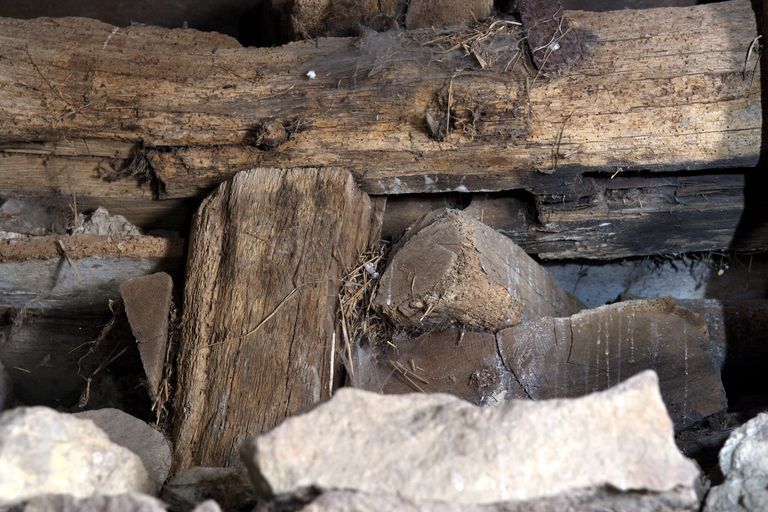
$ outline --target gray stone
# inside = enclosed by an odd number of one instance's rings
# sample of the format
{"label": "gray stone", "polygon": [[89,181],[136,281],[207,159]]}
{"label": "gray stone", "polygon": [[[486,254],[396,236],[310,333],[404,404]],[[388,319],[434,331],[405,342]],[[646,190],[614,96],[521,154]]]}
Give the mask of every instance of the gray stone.
{"label": "gray stone", "polygon": [[111,408],[97,409],[74,414],[78,418],[91,420],[99,428],[104,431],[112,442],[125,448],[138,455],[153,480],[159,489],[168,477],[172,462],[170,445],[163,434],[144,422],[120,410]]}
{"label": "gray stone", "polygon": [[762,413],[734,431],[726,442],[719,454],[720,469],[725,477],[724,483],[711,489],[704,508],[704,512],[742,512],[768,512],[768,413]]}
{"label": "gray stone", "polygon": [[104,207],[98,207],[95,211],[88,216],[78,215],[78,224],[73,230],[73,234],[90,234],[104,236],[114,236],[118,237],[127,236],[139,236],[143,233],[136,226],[132,224],[124,217],[120,215],[111,215]]}
{"label": "gray stone", "polygon": [[165,485],[162,490],[160,496],[174,510],[185,512],[193,509],[207,500],[215,500],[224,510],[250,512],[260,501],[249,479],[247,472],[243,469],[215,467],[193,467],[173,476]]}
{"label": "gray stone", "polygon": [[90,421],[81,419],[43,407],[15,408],[0,415],[0,505],[22,501],[41,494],[70,494],[77,499],[99,495],[116,495],[130,492],[153,493],[155,486],[138,456],[126,449],[111,442],[106,434]]}
{"label": "gray stone", "polygon": [[202,503],[194,508],[193,512],[222,512],[222,510],[216,501],[212,500],[207,500]]}
{"label": "gray stone", "polygon": [[137,341],[142,362],[148,382],[150,394],[155,399],[162,381],[168,340],[169,316],[172,300],[173,282],[171,276],[164,272],[160,272],[151,275],[136,277],[123,282],[120,286],[120,293],[123,299],[127,316],[133,333]]}
{"label": "gray stone", "polygon": [[9,508],[9,512],[147,512],[165,512],[166,508],[158,499],[145,495],[132,493],[112,496],[98,496],[82,499],[78,499],[70,495],[43,495],[34,497],[21,504]]}
{"label": "gray stone", "polygon": [[459,505],[488,505],[501,502],[517,504],[559,497],[640,492],[661,503],[677,503],[666,510],[682,510],[698,506],[694,485],[699,473],[695,464],[681,455],[674,444],[672,424],[661,398],[655,373],[648,370],[611,389],[574,400],[512,401],[500,408],[479,408],[452,396],[439,394],[380,395],[353,389],[342,389],[328,402],[303,415],[289,419],[269,433],[244,442],[241,452],[255,486],[265,493],[276,495],[299,494],[311,488],[323,491],[351,490],[418,501],[442,501]]}

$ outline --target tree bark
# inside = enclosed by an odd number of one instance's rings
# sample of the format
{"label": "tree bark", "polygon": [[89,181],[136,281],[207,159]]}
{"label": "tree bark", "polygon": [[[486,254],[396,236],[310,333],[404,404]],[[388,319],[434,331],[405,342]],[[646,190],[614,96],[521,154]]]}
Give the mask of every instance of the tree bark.
{"label": "tree bark", "polygon": [[328,397],[341,374],[334,356],[335,330],[335,307],[341,278],[350,270],[368,241],[372,213],[368,197],[357,189],[349,172],[331,169],[257,169],[239,174],[204,201],[195,218],[191,235],[179,360],[174,427],[176,469],[192,466],[230,466],[239,464],[238,447],[245,438],[271,428],[286,418]]}

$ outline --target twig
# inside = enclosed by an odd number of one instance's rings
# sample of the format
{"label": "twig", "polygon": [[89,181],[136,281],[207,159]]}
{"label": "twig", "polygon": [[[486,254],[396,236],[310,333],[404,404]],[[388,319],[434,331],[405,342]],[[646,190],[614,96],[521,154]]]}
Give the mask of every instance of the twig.
{"label": "twig", "polygon": [[[243,339],[253,334],[276,315],[280,309],[297,291],[299,287],[296,287],[285,296],[275,308],[252,329],[245,334],[235,337],[235,339]],[[206,348],[227,343],[229,339],[218,342],[202,346],[199,348]]]}
{"label": "twig", "polygon": [[66,260],[72,269],[76,276],[78,282],[82,282],[82,277],[74,263],[70,257],[61,239],[57,239],[57,245],[61,254]]}

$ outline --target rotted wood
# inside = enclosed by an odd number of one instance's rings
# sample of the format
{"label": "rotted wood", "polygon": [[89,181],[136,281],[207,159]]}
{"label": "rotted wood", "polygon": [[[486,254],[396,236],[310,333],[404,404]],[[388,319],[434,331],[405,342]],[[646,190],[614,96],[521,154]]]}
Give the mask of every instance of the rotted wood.
{"label": "rotted wood", "polygon": [[[754,13],[747,0],[734,0],[692,7],[597,13],[567,12],[587,58],[560,76],[548,77],[524,70],[515,48],[520,36],[514,26],[484,25],[496,50],[478,46],[452,51],[420,32],[367,34],[361,38],[322,39],[274,48],[241,48],[232,38],[190,30],[143,27],[120,28],[84,19],[0,20],[0,120],[3,126],[0,165],[0,190],[7,195],[47,196],[53,194],[122,199],[184,198],[202,195],[239,170],[259,166],[343,166],[352,170],[364,191],[372,194],[523,189],[547,195],[578,193],[585,171],[612,174],[620,170],[680,170],[756,165],[761,141],[760,75],[747,51],[757,33]],[[462,40],[468,32],[448,32],[445,41]]]}
{"label": "rotted wood", "polygon": [[257,169],[239,174],[204,201],[194,219],[191,236],[180,347],[174,426],[175,466],[180,469],[195,465],[230,466],[239,464],[238,447],[245,438],[269,429],[288,417],[328,397],[341,376],[334,348],[342,336],[335,331],[335,307],[341,278],[350,271],[368,242],[372,212],[369,198],[357,189],[349,172],[336,169]]}

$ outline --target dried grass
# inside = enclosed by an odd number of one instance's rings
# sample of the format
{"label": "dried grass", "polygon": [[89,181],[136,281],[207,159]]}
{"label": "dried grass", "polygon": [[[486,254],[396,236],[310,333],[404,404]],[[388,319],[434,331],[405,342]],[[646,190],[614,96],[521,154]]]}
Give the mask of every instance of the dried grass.
{"label": "dried grass", "polygon": [[446,29],[437,29],[414,31],[413,38],[422,45],[433,49],[438,54],[450,54],[460,50],[464,52],[464,56],[471,56],[481,69],[492,68],[505,73],[509,72],[515,68],[516,64],[521,63],[527,68],[524,57],[525,54],[522,43],[525,39],[520,22],[509,20],[500,19],[495,21],[473,23],[460,30],[454,28]]}
{"label": "dried grass", "polygon": [[373,308],[376,289],[387,257],[388,247],[384,244],[364,250],[359,256],[357,266],[342,279],[342,285],[339,295],[338,319],[341,331],[341,342],[337,348],[338,356],[353,379],[355,374],[353,351],[356,346],[363,342],[372,346],[391,345],[393,329],[390,323]]}

